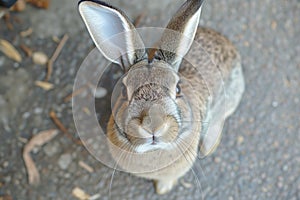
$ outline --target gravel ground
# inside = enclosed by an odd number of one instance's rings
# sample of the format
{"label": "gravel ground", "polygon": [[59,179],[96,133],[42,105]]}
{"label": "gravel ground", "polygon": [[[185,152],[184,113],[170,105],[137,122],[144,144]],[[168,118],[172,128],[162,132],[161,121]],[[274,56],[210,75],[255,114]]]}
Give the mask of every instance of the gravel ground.
{"label": "gravel ground", "polygon": [[[66,1],[52,0],[50,9],[45,11],[28,6],[23,13],[11,13],[11,19],[14,29],[9,31],[4,20],[0,20],[0,37],[11,42],[22,54],[23,60],[19,65],[0,53],[0,199],[18,199],[22,200],[45,199],[76,199],[71,192],[77,186],[90,195],[100,194],[100,199],[109,199],[109,189],[111,188],[110,199],[240,199],[266,199],[293,200],[300,199],[300,126],[299,122],[300,106],[300,45],[299,41],[300,31],[300,2],[296,0],[267,0],[263,1],[213,0],[206,1],[202,14],[201,25],[214,28],[229,37],[238,48],[242,56],[246,85],[246,91],[238,110],[226,123],[222,140],[220,146],[212,156],[196,162],[194,170],[189,172],[169,195],[157,196],[150,181],[134,177],[117,171],[110,186],[113,170],[103,165],[91,156],[84,147],[76,144],[64,135],[60,134],[44,146],[34,149],[32,155],[41,176],[41,183],[37,186],[29,186],[26,170],[22,156],[22,151],[28,140],[41,131],[56,127],[49,116],[49,111],[54,110],[61,121],[75,137],[77,137],[72,115],[71,102],[64,103],[64,98],[71,93],[75,75],[81,63],[93,45],[76,9],[77,1]],[[140,25],[149,26],[163,26],[182,1],[166,0],[162,1],[130,0],[132,1],[110,0],[112,4],[121,7],[133,19],[141,13],[147,14]],[[46,66],[34,64],[20,49],[20,44],[25,44],[35,51],[42,51],[50,57],[58,44],[52,40],[53,35],[61,38],[65,33],[70,37],[54,65],[54,70],[50,80],[55,86],[52,90],[46,91],[34,85],[35,80],[44,80],[46,73]],[[29,28],[33,28],[33,34],[28,37],[20,37],[19,32]],[[80,160],[94,168],[94,172],[89,172],[78,165]],[[99,107],[106,105],[109,100],[108,95],[96,102]],[[109,115],[103,113],[100,117],[103,124]],[[116,80],[112,79],[107,83],[112,83]],[[195,176],[200,180],[200,187]],[[117,71],[114,67],[110,73]]]}

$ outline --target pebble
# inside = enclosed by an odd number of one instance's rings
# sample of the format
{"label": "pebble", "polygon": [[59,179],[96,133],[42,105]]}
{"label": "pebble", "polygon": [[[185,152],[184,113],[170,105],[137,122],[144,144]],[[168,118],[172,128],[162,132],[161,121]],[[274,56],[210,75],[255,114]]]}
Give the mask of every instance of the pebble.
{"label": "pebble", "polygon": [[48,62],[48,58],[47,55],[42,52],[34,52],[32,56],[33,62],[36,64],[40,65],[44,65]]}
{"label": "pebble", "polygon": [[278,102],[277,101],[273,101],[272,104],[272,105],[275,109],[278,105]]}
{"label": "pebble", "polygon": [[214,160],[215,163],[220,163],[221,162],[221,158],[219,157],[215,157]]}
{"label": "pebble", "polygon": [[43,111],[43,109],[38,107],[34,108],[34,113],[37,114],[41,114]]}
{"label": "pebble", "polygon": [[19,63],[15,62],[13,65],[14,68],[17,68],[21,65]]}
{"label": "pebble", "polygon": [[26,112],[22,115],[23,119],[28,119],[26,118],[30,117],[31,113],[30,115],[30,112]]}
{"label": "pebble", "polygon": [[62,155],[61,155],[58,161],[58,163],[59,167],[63,170],[66,170],[70,164],[72,160],[72,158],[70,154],[64,154]]}
{"label": "pebble", "polygon": [[239,145],[243,143],[244,141],[244,137],[243,136],[239,136],[237,139],[237,142]]}
{"label": "pebble", "polygon": [[9,163],[10,162],[6,161],[3,163],[3,166],[4,168],[8,167]]}
{"label": "pebble", "polygon": [[59,150],[59,146],[57,142],[52,142],[54,143],[50,143],[46,145],[45,145],[43,149],[46,155],[50,157],[51,157],[56,154],[57,154]]}
{"label": "pebble", "polygon": [[106,96],[107,92],[108,91],[104,88],[102,87],[98,87],[96,88],[95,97],[98,98],[102,98]]}
{"label": "pebble", "polygon": [[284,165],[282,169],[284,170],[282,171],[287,171],[288,170],[288,166],[286,165]]}

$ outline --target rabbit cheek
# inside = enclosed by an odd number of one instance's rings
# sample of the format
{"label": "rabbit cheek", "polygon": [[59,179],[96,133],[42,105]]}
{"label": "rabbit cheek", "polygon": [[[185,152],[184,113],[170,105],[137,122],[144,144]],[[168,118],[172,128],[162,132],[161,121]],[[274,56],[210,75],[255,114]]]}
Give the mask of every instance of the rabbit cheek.
{"label": "rabbit cheek", "polygon": [[177,136],[178,138],[179,130],[179,126],[176,120],[173,116],[167,116],[166,119],[166,124],[168,124],[168,129],[163,133],[159,139],[163,142],[167,143],[171,143],[176,140]]}
{"label": "rabbit cheek", "polygon": [[139,119],[135,118],[135,119],[130,120],[127,127],[126,132],[128,140],[130,141],[133,146],[135,146],[143,144],[147,142],[151,142],[149,141],[152,140],[152,135],[149,134],[145,132],[142,135],[141,132],[141,123]]}

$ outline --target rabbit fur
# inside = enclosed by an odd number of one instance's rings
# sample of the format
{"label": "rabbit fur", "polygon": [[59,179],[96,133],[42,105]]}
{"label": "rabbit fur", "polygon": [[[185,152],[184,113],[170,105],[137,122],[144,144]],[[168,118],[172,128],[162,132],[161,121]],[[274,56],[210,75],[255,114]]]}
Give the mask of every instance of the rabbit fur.
{"label": "rabbit fur", "polygon": [[79,11],[96,46],[107,59],[120,65],[124,71],[124,75],[120,81],[120,92],[114,105],[107,129],[107,139],[110,144],[110,153],[120,168],[137,176],[154,180],[157,193],[164,194],[171,190],[179,178],[185,175],[192,167],[197,157],[210,155],[219,144],[224,122],[236,109],[240,101],[245,88],[240,56],[233,44],[225,37],[215,31],[208,28],[198,27],[203,0],[187,0],[179,9],[167,25],[166,30],[154,48],[150,50],[145,48],[142,40],[133,25],[125,14],[120,10],[100,1],[83,0],[79,4]]}

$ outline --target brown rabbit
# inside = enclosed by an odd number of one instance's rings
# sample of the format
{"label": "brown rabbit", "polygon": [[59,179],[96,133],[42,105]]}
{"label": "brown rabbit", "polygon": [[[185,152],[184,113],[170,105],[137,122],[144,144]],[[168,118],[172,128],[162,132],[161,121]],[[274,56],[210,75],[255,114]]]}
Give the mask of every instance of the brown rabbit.
{"label": "brown rabbit", "polygon": [[80,1],[79,6],[79,11],[96,46],[107,59],[120,65],[124,70],[124,75],[119,82],[114,101],[112,115],[108,124],[107,133],[110,152],[120,168],[137,176],[155,180],[157,193],[162,194],[169,192],[180,177],[190,170],[198,154],[205,156],[211,153],[219,144],[225,119],[233,113],[237,107],[244,91],[244,82],[240,57],[236,49],[228,39],[216,32],[210,29],[198,27],[203,0],[187,0],[176,13],[170,21],[157,44],[153,56],[147,51],[137,31],[126,15],[119,10],[103,2],[97,1]]}

